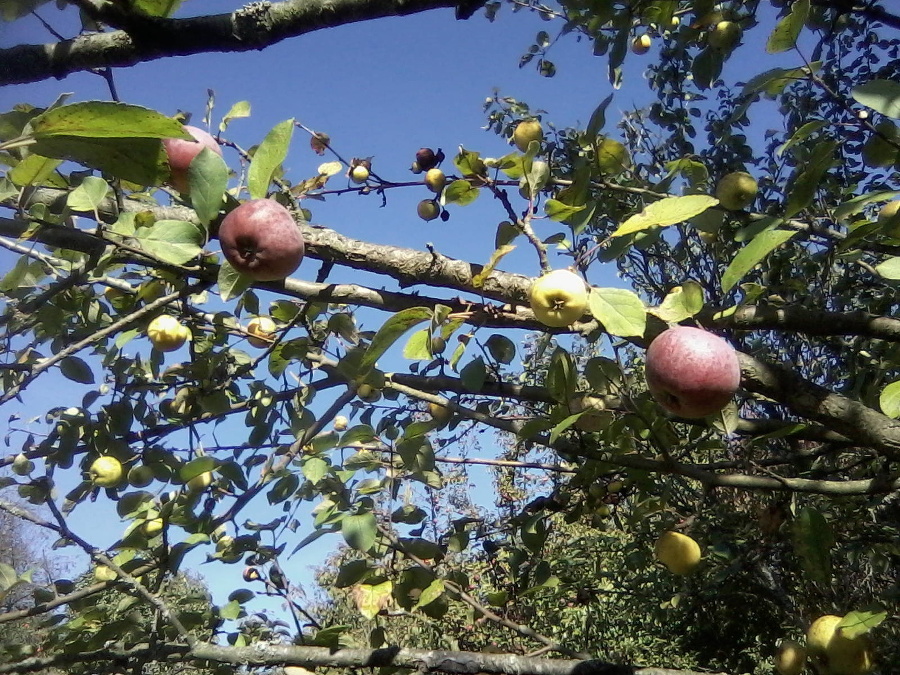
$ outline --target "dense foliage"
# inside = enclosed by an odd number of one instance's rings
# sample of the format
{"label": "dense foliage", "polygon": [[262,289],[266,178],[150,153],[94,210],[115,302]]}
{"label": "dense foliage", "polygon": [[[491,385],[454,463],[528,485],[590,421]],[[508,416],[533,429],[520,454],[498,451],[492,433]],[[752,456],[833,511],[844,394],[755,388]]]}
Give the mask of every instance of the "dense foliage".
{"label": "dense foliage", "polygon": [[[11,406],[57,376],[83,386],[80,401],[42,398],[40,416],[8,433],[0,517],[18,519],[91,557],[93,571],[76,582],[57,570],[33,577],[18,558],[0,558],[0,673],[65,669],[74,672],[262,672],[287,664],[339,669],[379,666],[450,672],[570,673],[585,658],[618,665],[623,674],[645,666],[690,671],[768,674],[780,639],[798,639],[822,614],[840,615],[845,638],[871,644],[878,674],[898,670],[900,385],[897,362],[900,262],[900,131],[900,19],[885,2],[689,0],[570,1],[555,5],[510,2],[548,21],[521,63],[550,78],[566,64],[550,61],[554,42],[578,39],[607,63],[612,86],[644,73],[653,103],[613,120],[614,89],[582,128],[557,128],[530,103],[496,94],[484,106],[489,128],[512,143],[499,159],[465,147],[447,157],[410,148],[414,180],[395,180],[290,118],[247,149],[229,139],[229,126],[250,113],[241,101],[208,126],[220,147],[176,160],[171,139],[190,140],[181,120],[119,100],[58,102],[44,110],[23,102],[0,116],[0,245],[14,264],[2,278],[0,404]],[[85,31],[51,51],[27,44],[0,52],[0,84],[32,82],[92,68],[114,82],[113,69],[165,55],[253,49],[326,25],[427,10],[453,2],[330,3],[327,21],[315,2],[253,3],[228,17],[173,18],[178,2],[58,1],[59,11],[80,11]],[[395,190],[419,190],[422,220],[462,219],[478,195],[494,197],[496,234],[476,261],[455,261],[436,251],[359,241],[309,222],[316,199],[373,191],[388,203]],[[691,420],[675,416],[665,394],[647,392],[645,349],[665,328],[679,323],[715,331],[736,348],[742,388],[720,412]],[[552,326],[529,292],[538,273],[567,266],[589,282],[615,266],[616,287],[591,286],[573,315]],[[186,557],[201,552],[210,565],[240,567],[245,584],[215,606],[198,581],[182,575]],[[284,570],[291,556],[327,534],[342,545],[320,572],[318,592],[292,584]],[[263,242],[262,225],[234,224],[240,202],[261,202],[300,227],[307,259],[288,277],[303,249],[282,231]],[[127,524],[115,546],[70,527],[70,514],[105,506]],[[698,541],[703,558],[674,568],[656,541],[669,530]],[[291,176],[282,167],[290,147],[324,156],[315,176]],[[504,259],[515,246],[535,251],[532,275],[503,272]],[[457,5],[457,15],[504,20],[505,4]],[[260,595],[278,600],[285,615],[248,614],[247,604]],[[12,26],[43,2],[15,0],[1,10]],[[839,672],[813,657],[806,668],[821,675],[861,675],[869,667]],[[760,71],[752,54],[780,55],[780,67]],[[229,248],[219,254],[218,227],[230,213]],[[24,642],[19,631],[26,616],[41,629]],[[3,545],[25,546],[17,530],[3,531]],[[261,255],[263,274],[239,256]],[[367,286],[348,270],[372,272]]]}

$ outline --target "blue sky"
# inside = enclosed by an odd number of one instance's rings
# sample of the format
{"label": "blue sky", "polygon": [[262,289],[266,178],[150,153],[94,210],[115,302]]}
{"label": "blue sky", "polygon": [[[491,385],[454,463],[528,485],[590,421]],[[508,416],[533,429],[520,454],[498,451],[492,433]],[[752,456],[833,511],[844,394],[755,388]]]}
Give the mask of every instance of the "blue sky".
{"label": "blue sky", "polygon": [[[115,72],[120,99],[172,114],[179,110],[194,112],[193,124],[201,124],[209,88],[216,94],[215,124],[235,101],[251,101],[252,117],[234,121],[225,135],[245,147],[258,143],[272,125],[291,117],[316,130],[327,132],[344,158],[373,156],[373,168],[384,177],[396,181],[413,179],[407,168],[419,146],[442,147],[451,158],[459,145],[496,157],[510,151],[504,140],[484,130],[483,102],[495,90],[543,109],[557,126],[586,123],[596,105],[610,93],[606,59],[591,57],[589,44],[567,37],[553,47],[549,55],[559,68],[556,78],[541,78],[531,65],[519,70],[518,62],[538,31],[557,28],[526,12],[513,14],[506,5],[492,24],[478,15],[467,21],[454,21],[452,9],[344,26],[289,40],[261,52],[199,55],[158,60]],[[417,201],[430,196],[424,188],[393,190],[384,209],[378,196],[351,195],[308,204],[315,222],[360,239],[421,249],[429,241],[444,255],[485,263],[492,252],[496,224],[505,218],[500,207],[484,194],[471,207],[453,207],[451,221],[424,223],[414,214]],[[104,81],[93,74],[75,74],[63,80],[0,89],[0,110],[19,102],[48,105],[62,92],[73,92],[73,101],[109,97]],[[645,57],[628,56],[625,84],[609,108],[607,132],[612,133],[620,112],[638,107],[650,100],[641,70],[653,60],[653,51]],[[56,405],[78,405],[84,389],[50,373],[37,382],[20,409],[24,417],[44,411],[50,391]],[[295,183],[314,174],[323,159],[310,152],[306,137],[298,130],[285,169]],[[0,24],[0,46],[49,40],[36,20],[26,19],[13,24]],[[240,582],[238,566],[199,566],[219,601]],[[328,537],[307,556],[296,556],[289,563],[294,581],[309,579],[309,567],[338,541]],[[535,254],[522,245],[500,265],[504,269],[535,275],[540,271]],[[84,534],[96,532],[96,517],[110,506],[103,501],[79,506],[72,523]],[[185,3],[181,15],[235,9],[239,3],[219,1]],[[40,13],[59,31],[71,35],[71,22],[50,3]],[[589,280],[596,285],[618,285],[613,268],[596,265]],[[342,283],[368,280],[367,276],[337,267],[328,280]],[[761,69],[762,44],[743,47],[754,55],[754,74]],[[360,314],[366,329],[376,329],[384,315]],[[313,278],[319,263],[307,259],[298,273]],[[539,237],[560,231],[554,223],[537,222]],[[726,77],[740,78],[740,58],[726,69]],[[771,65],[795,65],[796,56],[783,56]],[[251,512],[247,516],[261,522],[271,517]],[[135,341],[134,349],[150,350],[146,341]],[[110,541],[120,534],[118,526],[111,524]],[[375,284],[394,288],[391,280],[378,279]],[[5,268],[13,259],[3,254],[0,263]],[[406,369],[400,359],[387,367]],[[559,257],[554,264],[565,265],[568,259]],[[101,516],[115,522],[114,512]],[[334,186],[346,185],[337,177]]]}

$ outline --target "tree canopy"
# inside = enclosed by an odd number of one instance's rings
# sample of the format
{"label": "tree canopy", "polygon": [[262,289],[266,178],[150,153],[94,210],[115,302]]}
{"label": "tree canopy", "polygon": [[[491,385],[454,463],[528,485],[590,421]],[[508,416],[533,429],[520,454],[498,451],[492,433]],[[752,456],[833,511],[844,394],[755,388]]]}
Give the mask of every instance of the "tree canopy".
{"label": "tree canopy", "polygon": [[[9,25],[38,16],[50,42],[0,48],[0,86],[33,83],[87,71],[105,79],[110,95],[104,100],[21,101],[0,115],[0,242],[8,268],[0,281],[0,402],[10,413],[0,480],[0,537],[20,554],[0,558],[0,672],[122,673],[355,671],[569,675],[574,673],[852,675],[896,672],[900,659],[898,604],[900,409],[900,211],[900,14],[884,1],[814,0],[432,1],[254,2],[226,14],[190,16],[178,0],[56,0],[56,11],[78,17],[78,34],[62,35],[42,17],[53,8],[41,0],[10,0],[0,10]],[[408,166],[377,165],[296,118],[286,118],[245,148],[230,133],[253,108],[247,100],[189,118],[119,99],[116,74],[140,62],[214,52],[259,50],[316,30],[449,7],[459,20],[503,22],[510,11],[533,12],[546,22],[519,62],[537,77],[557,76],[554,46],[575,40],[606,65],[608,81],[585,124],[558,126],[539,106],[497,92],[485,101],[486,128],[510,143],[498,158],[476,147],[408,149]],[[471,261],[380,235],[361,241],[314,217],[321,204],[368,194],[374,210],[411,191],[422,201],[403,217],[450,229],[490,201],[493,213]],[[12,523],[21,523],[91,558],[90,572],[27,569],[35,548]],[[193,559],[239,571],[224,603],[184,573]],[[334,543],[312,589],[285,573],[291,561],[320,539]],[[648,105],[622,113],[617,94],[642,79]],[[319,164],[313,175],[295,175],[285,159],[300,147]],[[72,526],[73,514],[89,512],[99,523],[90,531]],[[505,269],[513,250],[529,252],[530,266]],[[279,603],[282,615],[252,609],[260,597]]]}

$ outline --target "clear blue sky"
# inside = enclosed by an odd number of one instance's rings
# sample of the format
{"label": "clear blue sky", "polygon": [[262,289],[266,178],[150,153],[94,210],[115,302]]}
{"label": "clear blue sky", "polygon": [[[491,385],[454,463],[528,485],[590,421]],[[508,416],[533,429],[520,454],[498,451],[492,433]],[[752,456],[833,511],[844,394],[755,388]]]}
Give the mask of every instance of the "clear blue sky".
{"label": "clear blue sky", "polygon": [[[120,99],[173,114],[179,109],[193,112],[195,125],[203,118],[208,89],[215,90],[217,107],[212,117],[216,123],[235,101],[250,100],[252,117],[234,121],[225,136],[246,147],[257,143],[274,124],[292,117],[312,128],[329,133],[335,147],[347,158],[373,156],[374,169],[388,180],[411,180],[408,168],[419,146],[442,147],[451,158],[459,144],[492,157],[507,153],[509,145],[484,129],[483,101],[495,90],[543,109],[557,126],[586,123],[596,105],[610,93],[606,59],[591,57],[590,45],[566,37],[548,55],[558,65],[558,75],[551,79],[539,77],[532,65],[519,70],[518,62],[538,31],[558,28],[525,11],[513,15],[507,5],[493,24],[478,15],[467,21],[454,21],[452,9],[346,26],[288,40],[261,52],[201,55],[158,60],[115,72]],[[450,223],[424,223],[415,215],[415,203],[429,196],[423,188],[391,191],[386,208],[380,208],[380,197],[351,195],[308,204],[315,222],[360,239],[421,249],[429,241],[444,255],[485,263],[492,252],[496,224],[506,216],[486,194],[470,207],[453,207]],[[19,102],[48,105],[62,92],[74,92],[73,101],[109,97],[104,81],[93,74],[76,74],[65,79],[0,89],[0,110]],[[624,88],[618,92],[606,116],[611,134],[621,111],[639,107],[650,99],[640,72],[653,60],[653,52],[644,57],[628,56]],[[24,398],[23,417],[45,411],[49,394],[57,406],[78,405],[84,389],[49,373]],[[312,175],[323,160],[309,150],[306,136],[298,131],[285,169],[295,183]],[[50,40],[36,20],[26,19],[13,24],[0,24],[0,46]],[[240,582],[238,566],[199,566],[219,602]],[[98,514],[114,523],[116,518],[102,498],[97,504],[82,504],[76,511],[73,526],[83,534],[95,534]],[[309,554],[293,557],[288,566],[294,581],[309,579],[309,567],[338,541],[330,537]],[[540,271],[534,253],[522,245],[500,265],[505,269],[533,275]],[[185,3],[181,15],[232,10],[240,3],[217,1]],[[41,15],[63,34],[72,34],[71,22],[50,3],[40,10]],[[366,276],[336,267],[329,281],[366,283]],[[617,285],[613,270],[598,267],[589,280],[596,285]],[[759,73],[762,45],[743,46]],[[545,237],[560,230],[554,223],[536,223],[538,234]],[[307,259],[297,274],[313,277],[319,264]],[[375,329],[383,315],[362,314],[366,329]],[[739,57],[726,69],[726,77],[741,78]],[[796,57],[783,55],[777,65],[796,64]],[[261,522],[274,516],[251,512],[247,515]],[[132,348],[150,350],[146,341],[135,341]],[[109,542],[119,535],[119,528],[111,525]],[[3,254],[0,265],[7,267],[13,259]],[[374,283],[393,288],[393,282],[380,279]],[[399,359],[387,367],[406,369]]]}

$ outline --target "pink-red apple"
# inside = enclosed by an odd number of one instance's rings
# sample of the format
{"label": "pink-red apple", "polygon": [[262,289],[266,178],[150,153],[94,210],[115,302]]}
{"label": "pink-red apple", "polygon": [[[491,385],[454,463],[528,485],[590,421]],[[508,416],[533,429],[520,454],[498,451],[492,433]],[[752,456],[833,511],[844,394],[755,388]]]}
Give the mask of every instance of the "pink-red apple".
{"label": "pink-red apple", "polygon": [[171,183],[181,194],[187,194],[189,190],[188,169],[192,161],[205,147],[222,156],[222,151],[220,146],[210,134],[203,130],[186,124],[183,129],[193,136],[195,140],[190,140],[171,138],[162,140],[163,146],[166,152],[171,172]]}
{"label": "pink-red apple", "polygon": [[676,326],[660,334],[651,344],[646,353],[646,380],[650,392],[663,408],[678,416],[691,419],[704,417],[717,412],[727,405],[740,385],[740,367],[736,352],[726,340],[702,329],[683,326]]}
{"label": "pink-red apple", "polygon": [[286,278],[296,270],[302,260],[305,250],[304,243],[299,229],[290,212],[282,205],[272,199],[259,199],[245,202],[226,215],[221,224],[218,235],[223,253],[231,265],[239,272],[257,281],[273,281]]}

